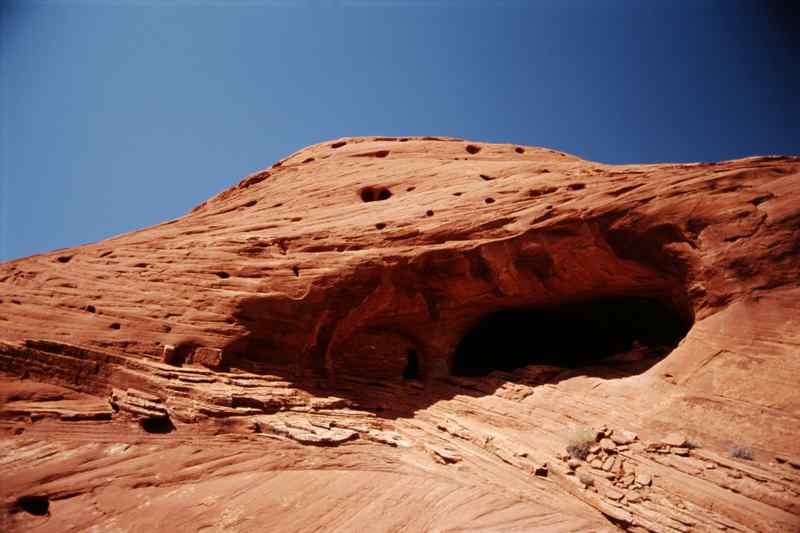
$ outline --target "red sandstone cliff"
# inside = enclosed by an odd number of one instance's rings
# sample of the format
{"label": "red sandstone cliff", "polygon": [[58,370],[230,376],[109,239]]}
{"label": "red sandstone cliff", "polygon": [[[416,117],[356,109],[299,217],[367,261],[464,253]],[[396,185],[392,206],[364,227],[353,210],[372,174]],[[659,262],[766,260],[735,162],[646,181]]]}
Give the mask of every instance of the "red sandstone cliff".
{"label": "red sandstone cliff", "polygon": [[[800,158],[760,157],[713,163],[607,166],[546,149],[432,138],[353,138],[311,146],[245,179],[176,220],[94,244],[0,264],[0,367],[3,377],[0,452],[4,529],[50,531],[191,529],[269,530],[546,531],[626,528],[635,531],[786,531],[798,528],[800,481],[800,328]],[[595,442],[582,461],[563,455],[576,428],[592,428]],[[731,447],[748,448],[753,460],[730,456]]]}

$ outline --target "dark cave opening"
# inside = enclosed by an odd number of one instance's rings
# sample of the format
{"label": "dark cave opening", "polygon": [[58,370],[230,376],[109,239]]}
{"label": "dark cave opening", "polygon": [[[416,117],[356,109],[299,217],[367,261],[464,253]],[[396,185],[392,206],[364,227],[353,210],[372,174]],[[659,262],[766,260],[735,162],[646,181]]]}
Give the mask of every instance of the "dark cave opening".
{"label": "dark cave opening", "polygon": [[407,360],[406,365],[403,372],[403,379],[407,380],[416,379],[420,379],[420,372],[419,359],[417,354],[415,350],[408,349],[407,354]]}
{"label": "dark cave opening", "polygon": [[181,366],[187,362],[197,346],[192,343],[184,343],[176,345],[172,350],[165,351],[163,359],[164,363],[174,366]]}
{"label": "dark cave opening", "polygon": [[16,508],[32,515],[39,516],[46,516],[49,512],[49,506],[50,502],[48,497],[42,496],[28,495],[30,496],[23,496],[17,499],[15,503]]}
{"label": "dark cave opening", "polygon": [[140,422],[141,427],[148,433],[161,434],[169,433],[175,430],[175,426],[168,417],[153,417],[149,418],[143,419]]}
{"label": "dark cave opening", "polygon": [[549,365],[573,369],[600,363],[604,359],[615,356],[634,360],[638,357],[654,357],[668,353],[685,337],[691,326],[688,314],[659,299],[651,297],[619,297],[577,302],[556,306],[500,311],[485,318],[462,338],[456,350],[451,366],[452,374],[459,376],[484,376],[496,370],[509,372],[533,364]]}

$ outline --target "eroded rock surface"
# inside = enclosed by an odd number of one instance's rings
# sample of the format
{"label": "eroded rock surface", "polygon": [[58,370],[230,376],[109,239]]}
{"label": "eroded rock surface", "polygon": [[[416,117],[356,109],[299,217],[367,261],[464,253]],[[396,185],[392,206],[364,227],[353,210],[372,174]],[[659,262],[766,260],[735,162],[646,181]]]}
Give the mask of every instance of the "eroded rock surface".
{"label": "eroded rock surface", "polygon": [[[771,156],[716,163],[609,166],[541,148],[430,138],[349,138],[308,147],[242,181],[174,221],[84,246],[0,264],[0,317],[2,529],[11,531],[156,530],[263,530],[556,531],[628,529],[634,531],[788,531],[800,528],[800,393],[800,192],[800,158]],[[582,458],[564,456],[572,434],[582,426],[595,436]],[[733,447],[751,452],[752,460],[730,456]]]}

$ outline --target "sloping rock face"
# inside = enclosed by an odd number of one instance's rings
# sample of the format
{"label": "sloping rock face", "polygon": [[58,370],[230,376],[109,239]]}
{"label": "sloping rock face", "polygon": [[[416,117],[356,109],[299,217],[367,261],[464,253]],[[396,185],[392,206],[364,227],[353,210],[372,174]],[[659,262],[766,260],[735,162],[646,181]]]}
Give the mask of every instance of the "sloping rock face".
{"label": "sloping rock face", "polygon": [[2,511],[3,530],[216,530],[261,530],[556,531],[628,529],[634,531],[786,531],[800,528],[800,327],[800,158],[771,156],[716,163],[609,166],[543,148],[480,143],[446,138],[344,138],[306,148],[220,193],[180,219],[89,245],[0,264],[0,324]]}

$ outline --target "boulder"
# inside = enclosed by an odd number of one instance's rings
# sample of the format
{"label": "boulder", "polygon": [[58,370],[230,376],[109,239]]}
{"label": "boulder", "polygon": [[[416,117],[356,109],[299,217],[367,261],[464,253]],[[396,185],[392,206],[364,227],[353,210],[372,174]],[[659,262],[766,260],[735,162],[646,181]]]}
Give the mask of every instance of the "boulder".
{"label": "boulder", "polygon": [[687,437],[684,433],[678,432],[672,432],[661,439],[661,443],[668,446],[677,447],[684,447],[687,442]]}
{"label": "boulder", "polygon": [[215,371],[225,370],[227,367],[226,361],[224,359],[223,352],[221,349],[206,347],[199,347],[194,352],[192,358],[193,363],[198,364]]}
{"label": "boulder", "polygon": [[599,444],[602,450],[608,453],[614,453],[617,451],[617,447],[611,438],[603,438]]}
{"label": "boulder", "polygon": [[620,445],[625,445],[633,443],[637,438],[636,433],[628,431],[620,431],[616,430],[612,434],[610,438],[615,444]]}

